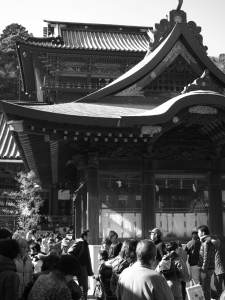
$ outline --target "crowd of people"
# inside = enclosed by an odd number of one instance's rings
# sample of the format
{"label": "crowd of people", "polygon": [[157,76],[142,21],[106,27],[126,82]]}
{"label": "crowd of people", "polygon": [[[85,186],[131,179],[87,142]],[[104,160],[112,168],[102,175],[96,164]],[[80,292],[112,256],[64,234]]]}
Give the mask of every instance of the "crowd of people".
{"label": "crowd of people", "polygon": [[[88,277],[95,279],[96,283],[95,295],[97,299],[110,300],[186,300],[186,283],[190,282],[190,286],[201,285],[206,300],[215,299],[225,299],[225,293],[223,289],[225,282],[225,254],[221,237],[210,234],[208,226],[199,226],[198,231],[193,231],[191,239],[183,248],[178,240],[166,243],[162,239],[162,232],[157,228],[150,231],[150,238],[139,241],[132,238],[126,240],[121,244],[115,231],[110,231],[107,237],[102,242],[99,254],[99,265],[97,273],[93,272],[89,249],[89,242],[90,234],[88,230],[83,231],[80,238],[75,241],[72,229],[64,229],[62,233],[49,233],[37,235],[36,230],[31,230],[24,236],[13,234],[5,228],[0,229],[0,300],[7,300],[86,300],[88,291]],[[211,279],[213,275],[215,288],[211,286]]]}
{"label": "crowd of people", "polygon": [[[150,239],[143,240],[139,242],[134,239],[125,240],[122,245],[117,240],[117,233],[112,230],[102,244],[102,249],[99,253],[99,265],[98,274],[94,277],[102,283],[103,290],[106,295],[106,299],[130,300],[153,299],[161,300],[166,299],[183,300],[187,299],[186,288],[186,283],[189,282],[191,286],[201,285],[205,300],[218,299],[225,299],[225,293],[223,290],[225,283],[225,250],[220,236],[210,234],[208,226],[202,225],[195,231],[192,232],[191,240],[183,247],[179,241],[172,241],[166,244],[162,240],[162,233],[157,227],[150,231]],[[212,288],[211,284],[211,279],[214,274],[214,284]],[[115,250],[120,250],[119,255]]]}

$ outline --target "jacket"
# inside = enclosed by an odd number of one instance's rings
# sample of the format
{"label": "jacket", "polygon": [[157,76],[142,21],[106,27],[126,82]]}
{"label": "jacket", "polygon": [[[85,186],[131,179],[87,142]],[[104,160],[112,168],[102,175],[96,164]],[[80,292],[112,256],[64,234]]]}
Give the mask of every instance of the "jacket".
{"label": "jacket", "polygon": [[123,259],[119,254],[119,256],[115,258],[115,259],[112,263],[112,273],[110,281],[110,288],[112,292],[113,295],[116,296],[116,292],[117,284],[120,274],[124,271],[123,270],[133,265],[135,261],[131,259]]}
{"label": "jacket", "polygon": [[29,300],[43,300],[47,299],[56,300],[71,300],[71,294],[66,282],[64,278],[60,273],[54,272],[50,272],[50,274],[48,275],[40,275],[34,284],[34,285],[29,294],[28,299]]}
{"label": "jacket", "polygon": [[170,289],[164,277],[156,272],[157,271],[152,270],[150,266],[139,261],[133,264],[135,265],[125,269],[121,274],[119,278],[116,292],[118,300],[135,300],[139,299],[144,300],[173,300],[174,298]]}
{"label": "jacket", "polygon": [[160,238],[155,241],[154,242],[156,246],[156,249],[157,253],[156,258],[157,262],[160,262],[162,258],[166,253],[166,247],[165,245]]}
{"label": "jacket", "polygon": [[172,270],[174,275],[167,279],[168,286],[169,286],[172,292],[174,297],[182,297],[181,281],[187,282],[190,281],[190,277],[186,264],[182,258],[175,252],[174,251],[169,254],[169,255],[171,259],[171,272]]}
{"label": "jacket", "polygon": [[22,259],[19,255],[18,255],[16,259],[14,259],[14,261],[16,265],[17,275],[18,273],[20,283],[19,286],[19,298],[21,298],[23,294],[24,290],[24,289],[28,283],[32,280],[33,272],[33,267],[31,258],[26,254],[25,255]]}
{"label": "jacket", "polygon": [[211,235],[211,241],[215,248],[215,272],[214,270],[215,275],[225,274],[225,268],[224,264],[222,260],[222,255],[224,255],[224,252],[223,254],[220,240],[215,237]]}
{"label": "jacket", "polygon": [[201,245],[199,255],[199,260],[198,265],[201,271],[205,273],[209,270],[214,270],[215,268],[215,254],[216,250],[215,245],[219,242],[215,240],[214,241],[216,242],[212,242],[212,238],[208,235],[206,235],[200,238],[201,242]]}
{"label": "jacket", "polygon": [[16,266],[14,261],[7,257],[0,255],[0,296],[1,300],[16,300],[18,299],[19,279],[18,275],[16,273]]}
{"label": "jacket", "polygon": [[198,265],[199,257],[199,253],[201,245],[201,243],[199,239],[193,239],[187,243],[185,250],[187,253],[189,257],[188,258],[188,262],[190,266],[196,266]]}
{"label": "jacket", "polygon": [[88,276],[90,276],[94,275],[92,268],[91,260],[90,255],[89,249],[89,245],[87,241],[81,238],[75,242],[75,244],[68,249],[68,254],[71,254],[75,256],[78,260],[81,266],[86,266],[87,270]]}

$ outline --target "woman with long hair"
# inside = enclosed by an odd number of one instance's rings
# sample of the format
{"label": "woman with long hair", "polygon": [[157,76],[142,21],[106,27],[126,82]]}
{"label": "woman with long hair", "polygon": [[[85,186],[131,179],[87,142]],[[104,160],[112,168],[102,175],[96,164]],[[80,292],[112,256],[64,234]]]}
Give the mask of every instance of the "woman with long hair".
{"label": "woman with long hair", "polygon": [[164,260],[168,262],[169,259],[171,261],[171,265],[169,270],[163,271],[162,273],[166,279],[169,286],[173,294],[174,298],[174,300],[183,300],[182,292],[181,281],[187,282],[190,281],[190,277],[186,264],[183,259],[179,256],[179,246],[177,242],[172,241],[166,246],[168,254],[163,257],[162,260],[156,270],[158,271],[160,268],[160,264],[163,264]]}
{"label": "woman with long hair", "polygon": [[109,255],[109,259],[115,258],[119,253],[121,249],[122,245],[122,243],[117,240],[118,236],[118,234],[114,231],[113,230],[109,232],[109,233],[103,241],[102,243],[101,250],[105,250],[107,251]]}
{"label": "woman with long hair", "polygon": [[116,296],[116,292],[117,284],[119,277],[123,270],[133,265],[136,260],[137,260],[136,253],[136,249],[138,242],[137,240],[133,239],[128,239],[123,242],[123,244],[121,250],[118,256],[112,263],[112,274],[110,282],[110,287],[113,295]]}

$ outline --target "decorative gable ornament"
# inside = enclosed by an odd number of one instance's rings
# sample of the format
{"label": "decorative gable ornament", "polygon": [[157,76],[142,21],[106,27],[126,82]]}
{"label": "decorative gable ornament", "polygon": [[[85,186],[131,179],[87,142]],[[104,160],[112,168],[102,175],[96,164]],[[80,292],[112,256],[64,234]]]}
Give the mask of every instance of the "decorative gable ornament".
{"label": "decorative gable ornament", "polygon": [[188,51],[181,41],[177,41],[176,43],[168,54],[164,59],[163,62],[168,62],[168,60],[171,64],[174,60],[179,54],[182,55],[185,60],[190,64],[191,62],[196,64],[196,61]]}
{"label": "decorative gable ornament", "polygon": [[189,93],[190,92],[199,90],[210,91],[216,92],[221,94],[224,95],[224,90],[218,85],[214,83],[209,74],[209,70],[207,69],[206,69],[200,78],[197,79],[192,83],[185,87],[181,94]]}
{"label": "decorative gable ornament", "polygon": [[162,131],[162,127],[158,126],[142,126],[141,130],[141,134],[147,134],[151,136],[152,138],[153,136],[153,135],[158,133]]}
{"label": "decorative gable ornament", "polygon": [[158,23],[155,24],[155,29],[153,30],[148,30],[147,33],[149,37],[149,46],[151,53],[158,46],[159,42],[163,39],[170,33],[172,28],[178,23],[186,23],[191,32],[198,42],[201,47],[204,51],[207,51],[208,47],[203,45],[203,38],[201,34],[200,35],[201,29],[201,27],[197,26],[195,22],[191,21],[187,23],[187,17],[186,13],[182,10],[181,9],[183,2],[183,0],[178,0],[178,5],[176,9],[169,12],[169,20],[165,19],[163,19]]}
{"label": "decorative gable ornament", "polygon": [[202,115],[209,114],[217,114],[218,112],[218,110],[216,108],[208,106],[193,106],[195,107],[190,107],[189,109],[189,113],[198,114],[204,114]]}

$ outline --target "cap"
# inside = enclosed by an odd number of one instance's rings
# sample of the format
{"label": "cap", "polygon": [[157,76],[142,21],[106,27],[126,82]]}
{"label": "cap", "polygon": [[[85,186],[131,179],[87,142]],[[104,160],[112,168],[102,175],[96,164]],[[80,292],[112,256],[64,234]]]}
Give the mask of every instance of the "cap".
{"label": "cap", "polygon": [[157,234],[158,236],[162,236],[162,233],[160,229],[156,228],[153,229],[148,231],[151,233]]}

